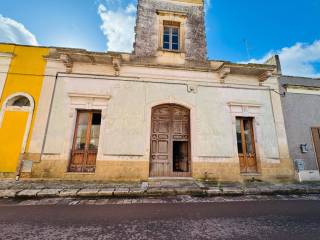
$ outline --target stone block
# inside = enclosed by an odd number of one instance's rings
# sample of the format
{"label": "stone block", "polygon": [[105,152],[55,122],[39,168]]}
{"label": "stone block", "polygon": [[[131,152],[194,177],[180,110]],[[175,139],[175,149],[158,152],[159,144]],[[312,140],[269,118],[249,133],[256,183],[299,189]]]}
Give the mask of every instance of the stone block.
{"label": "stone block", "polygon": [[23,190],[17,193],[16,196],[17,197],[23,197],[21,198],[26,197],[26,198],[33,197],[37,197],[37,194],[42,190],[40,189],[27,189]]}
{"label": "stone block", "polygon": [[140,188],[130,188],[129,193],[130,196],[142,196],[145,192],[147,190]]}
{"label": "stone block", "polygon": [[14,198],[19,191],[20,191],[22,190],[13,189],[10,189],[6,190],[0,190],[0,198]]}
{"label": "stone block", "polygon": [[261,195],[271,195],[276,191],[271,187],[265,186],[263,187],[258,187],[259,190]]}
{"label": "stone block", "polygon": [[218,196],[222,194],[222,192],[220,188],[218,187],[210,187],[210,188],[206,190],[206,192],[208,195],[209,196]]}
{"label": "stone block", "polygon": [[167,190],[168,189],[154,188],[149,188],[146,193],[147,195],[158,196],[164,195],[164,194]]}
{"label": "stone block", "polygon": [[81,190],[77,192],[77,196],[86,197],[97,197],[98,195],[99,189],[81,189]]}
{"label": "stone block", "polygon": [[66,189],[62,190],[59,194],[59,196],[64,197],[74,197],[78,194],[76,193],[81,189]]}
{"label": "stone block", "polygon": [[147,190],[149,186],[149,183],[147,182],[142,182],[141,187],[142,189]]}
{"label": "stone block", "polygon": [[260,189],[256,188],[245,188],[244,190],[244,194],[249,195],[256,195],[260,194]]}
{"label": "stone block", "polygon": [[102,188],[104,189],[100,189],[99,193],[98,191],[98,196],[103,197],[109,197],[113,196],[113,195],[115,188]]}
{"label": "stone block", "polygon": [[116,188],[114,192],[114,196],[125,196],[129,195],[129,188],[123,188],[119,187],[121,188]]}
{"label": "stone block", "polygon": [[235,187],[224,187],[222,190],[223,195],[227,195],[234,196],[243,195],[244,193],[243,189]]}
{"label": "stone block", "polygon": [[60,191],[62,191],[62,189],[45,189],[41,190],[41,191],[37,193],[37,197],[55,197],[59,196]]}

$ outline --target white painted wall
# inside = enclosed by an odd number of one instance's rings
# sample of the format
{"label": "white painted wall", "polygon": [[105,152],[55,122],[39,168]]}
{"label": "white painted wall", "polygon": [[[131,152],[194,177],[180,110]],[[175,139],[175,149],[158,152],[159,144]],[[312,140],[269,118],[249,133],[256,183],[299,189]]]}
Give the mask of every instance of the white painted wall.
{"label": "white painted wall", "polygon": [[[189,107],[191,112],[192,161],[223,161],[228,161],[237,157],[235,129],[235,117],[237,113],[231,111],[229,103],[241,103],[244,109],[250,109],[238,113],[239,116],[251,116],[255,117],[256,140],[260,156],[266,161],[279,161],[279,141],[275,125],[281,120],[274,118],[273,109],[270,93],[266,87],[258,86],[257,81],[252,85],[254,78],[248,75],[248,83],[245,77],[231,75],[230,79],[239,84],[220,84],[216,74],[206,72],[176,71],[172,70],[122,66],[121,75],[131,77],[99,77],[95,75],[93,80],[88,76],[72,74],[60,75],[57,81],[44,153],[62,159],[67,159],[71,149],[76,116],[75,111],[76,106],[71,101],[70,94],[75,93],[84,95],[78,107],[89,109],[102,109],[103,115],[98,160],[133,159],[149,159],[149,143],[151,120],[151,107],[163,103],[176,103]],[[197,85],[197,93],[191,93],[187,91],[187,84]],[[106,96],[105,102],[97,103],[96,97]],[[78,71],[86,72],[85,64],[77,67]],[[99,74],[105,69],[105,75],[110,72],[101,64]],[[90,64],[87,72],[94,72]],[[253,86],[245,86],[249,83]],[[44,87],[44,93],[48,89]],[[44,83],[51,85],[48,81]]]}

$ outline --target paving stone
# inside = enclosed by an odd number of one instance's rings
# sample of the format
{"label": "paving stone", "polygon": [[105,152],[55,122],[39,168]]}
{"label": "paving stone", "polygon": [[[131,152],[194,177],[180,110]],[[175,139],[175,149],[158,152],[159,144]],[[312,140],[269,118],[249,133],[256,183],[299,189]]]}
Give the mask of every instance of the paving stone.
{"label": "paving stone", "polygon": [[135,198],[133,199],[132,200],[132,204],[141,204],[142,203],[142,199],[140,198]]}
{"label": "paving stone", "polygon": [[184,187],[185,188],[176,188],[175,190],[176,194],[181,195],[203,195],[203,190],[199,188],[195,188],[193,187],[188,188]]}
{"label": "paving stone", "polygon": [[111,199],[97,199],[95,205],[104,205],[109,204],[109,200]]}
{"label": "paving stone", "polygon": [[43,198],[45,199],[36,200],[38,201],[38,205],[56,205],[62,200],[59,198]]}
{"label": "paving stone", "polygon": [[218,187],[210,187],[210,188],[206,190],[206,193],[210,196],[218,196],[222,194],[222,192],[220,188]]}
{"label": "paving stone", "polygon": [[142,196],[144,194],[145,190],[141,188],[130,188],[129,193],[130,196]]}
{"label": "paving stone", "polygon": [[260,194],[265,195],[272,195],[274,193],[274,189],[273,189],[270,187],[259,187]]}
{"label": "paving stone", "polygon": [[255,195],[260,194],[260,189],[251,187],[250,188],[246,188],[244,189],[244,193],[248,195]]}
{"label": "paving stone", "polygon": [[0,198],[11,198],[15,197],[18,192],[22,190],[20,189],[21,190],[15,189],[10,189],[6,190],[0,190]]}
{"label": "paving stone", "polygon": [[81,189],[81,190],[77,192],[77,196],[86,197],[94,197],[98,196],[99,189]]}
{"label": "paving stone", "polygon": [[[173,196],[177,194],[177,188],[161,188],[160,190],[163,196],[164,195],[169,196]],[[181,195],[185,193],[183,193],[185,191],[183,189],[183,192],[181,191],[180,195],[181,193]]]}
{"label": "paving stone", "polygon": [[123,188],[119,187],[121,188],[116,188],[114,192],[114,196],[125,196],[129,195],[129,188]]}
{"label": "paving stone", "polygon": [[167,190],[168,192],[168,189],[154,188],[149,188],[146,193],[146,195],[156,196],[160,196],[163,195]]}
{"label": "paving stone", "polygon": [[132,199],[123,199],[122,205],[123,204],[132,204]]}
{"label": "paving stone", "polygon": [[37,193],[37,197],[55,197],[59,196],[59,192],[63,191],[61,190],[63,189],[42,189],[41,191]]}
{"label": "paving stone", "polygon": [[141,187],[141,189],[146,190],[148,189],[149,185],[149,183],[147,182],[142,182]]}
{"label": "paving stone", "polygon": [[244,192],[241,188],[233,187],[224,187],[222,190],[223,195],[233,195],[231,196],[243,195],[244,193]]}
{"label": "paving stone", "polygon": [[164,200],[157,198],[146,198],[142,200],[142,203],[150,203],[148,204],[153,203],[164,203]]}
{"label": "paving stone", "polygon": [[313,185],[308,187],[306,192],[310,194],[319,194],[320,192],[320,186],[318,185]]}
{"label": "paving stone", "polygon": [[96,202],[96,200],[90,200],[92,199],[88,200],[87,199],[79,201],[79,205],[94,205]]}
{"label": "paving stone", "polygon": [[59,191],[59,196],[64,197],[74,197],[78,194],[76,193],[81,189],[66,189],[62,190],[60,193]]}
{"label": "paving stone", "polygon": [[115,188],[102,188],[104,189],[100,189],[98,193],[98,196],[101,197],[109,197],[113,196],[113,195]]}
{"label": "paving stone", "polygon": [[67,197],[63,197],[61,198],[60,199],[60,200],[58,204],[61,205],[70,205],[70,203],[75,201],[79,202],[81,200],[77,200],[73,198]]}
{"label": "paving stone", "polygon": [[1,180],[0,183],[0,189],[2,190],[6,190],[10,188],[15,185],[16,182],[12,180]]}
{"label": "paving stone", "polygon": [[207,187],[204,183],[199,181],[195,181],[195,184],[199,187],[203,189],[206,189]]}
{"label": "paving stone", "polygon": [[18,203],[18,205],[25,206],[34,206],[39,204],[39,201],[37,200],[24,200],[26,201],[22,201]]}
{"label": "paving stone", "polygon": [[24,190],[23,190],[17,193],[16,196],[19,197],[36,197],[37,195],[41,190],[39,189],[26,189]]}

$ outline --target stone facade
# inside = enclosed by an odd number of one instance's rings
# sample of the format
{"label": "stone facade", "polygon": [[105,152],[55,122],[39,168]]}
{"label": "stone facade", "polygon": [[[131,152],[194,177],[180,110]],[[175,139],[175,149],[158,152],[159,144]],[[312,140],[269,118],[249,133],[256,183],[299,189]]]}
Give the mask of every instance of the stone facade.
{"label": "stone facade", "polygon": [[[178,104],[190,109],[191,133],[191,154],[192,178],[207,178],[215,180],[242,181],[252,177],[264,180],[275,180],[292,179],[293,175],[292,164],[288,152],[280,99],[280,96],[272,90],[278,86],[277,77],[261,78],[265,72],[273,71],[276,67],[268,65],[241,65],[210,61],[210,67],[204,67],[184,69],[179,66],[163,67],[159,64],[152,66],[147,62],[137,65],[128,54],[118,54],[120,66],[119,75],[112,62],[113,55],[62,49],[52,49],[48,59],[47,70],[39,106],[39,111],[30,150],[36,158],[33,165],[32,177],[43,178],[100,180],[144,180],[149,177],[150,155],[151,108],[164,103]],[[76,118],[78,109],[100,109],[102,113],[102,121],[100,139],[95,173],[84,174],[68,172]],[[239,161],[236,142],[235,121],[236,116],[254,117],[258,167],[258,174],[240,174]],[[61,57],[68,54],[73,69],[68,70],[68,66]],[[230,70],[221,74],[223,68]]]}
{"label": "stone facade", "polygon": [[[211,61],[206,59],[206,49],[204,29],[203,2],[199,0],[161,0],[139,0],[135,49],[134,53],[98,53],[77,49],[51,48],[47,57],[47,65],[33,130],[28,150],[24,158],[32,163],[32,171],[29,175],[21,174],[33,178],[87,180],[130,181],[146,180],[150,177],[152,140],[152,108],[164,104],[182,106],[190,112],[190,137],[188,150],[190,166],[190,176],[197,179],[209,179],[219,181],[242,181],[253,178],[267,181],[292,180],[294,175],[292,162],[289,155],[280,96],[276,66],[272,64],[239,64],[221,61]],[[75,144],[79,111],[100,111],[101,119],[94,172],[70,172],[70,164]],[[252,119],[254,137],[255,157],[257,165],[257,172],[241,173],[237,142],[237,117]],[[165,51],[160,47],[162,26],[164,21],[178,22],[180,27],[180,51]]]}
{"label": "stone facade", "polygon": [[[138,2],[135,44],[134,47],[134,56],[142,58],[149,57],[153,57],[157,56],[160,49],[159,42],[162,36],[159,35],[161,23],[163,19],[168,20],[175,20],[179,15],[187,20],[185,22],[181,22],[181,28],[184,28],[185,33],[182,37],[184,42],[184,47],[181,51],[185,56],[185,60],[199,63],[207,61],[207,53],[205,32],[203,4],[195,3],[183,3],[183,1],[176,1],[164,0],[160,1],[156,0],[140,0]],[[165,15],[164,19],[159,15]]]}

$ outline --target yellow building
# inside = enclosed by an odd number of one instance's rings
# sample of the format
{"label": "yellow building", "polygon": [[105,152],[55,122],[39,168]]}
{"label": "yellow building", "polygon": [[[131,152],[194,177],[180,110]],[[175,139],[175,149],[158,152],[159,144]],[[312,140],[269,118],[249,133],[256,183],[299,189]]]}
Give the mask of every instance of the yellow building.
{"label": "yellow building", "polygon": [[19,173],[23,154],[27,153],[31,137],[36,114],[37,114],[37,107],[43,81],[46,62],[44,58],[49,52],[48,48],[27,46],[21,46],[10,44],[0,44],[0,134],[0,176],[9,177],[13,177]]}

